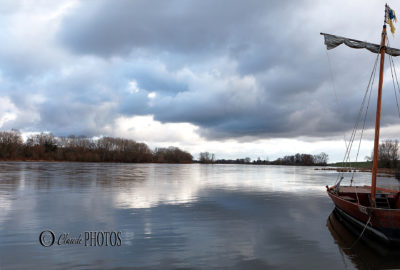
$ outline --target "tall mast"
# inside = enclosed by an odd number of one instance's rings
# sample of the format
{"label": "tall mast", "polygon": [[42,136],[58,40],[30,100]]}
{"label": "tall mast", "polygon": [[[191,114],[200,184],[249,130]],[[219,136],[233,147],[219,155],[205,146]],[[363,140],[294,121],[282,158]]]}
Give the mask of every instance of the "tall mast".
{"label": "tall mast", "polygon": [[386,49],[385,45],[386,37],[386,25],[383,26],[380,53],[381,54],[380,65],[379,80],[378,91],[377,106],[376,115],[375,134],[374,143],[373,164],[372,173],[371,194],[372,206],[375,207],[376,205],[375,200],[376,202],[376,183],[378,164],[378,149],[379,145],[380,123],[381,110],[382,90],[383,81],[384,63],[385,53]]}

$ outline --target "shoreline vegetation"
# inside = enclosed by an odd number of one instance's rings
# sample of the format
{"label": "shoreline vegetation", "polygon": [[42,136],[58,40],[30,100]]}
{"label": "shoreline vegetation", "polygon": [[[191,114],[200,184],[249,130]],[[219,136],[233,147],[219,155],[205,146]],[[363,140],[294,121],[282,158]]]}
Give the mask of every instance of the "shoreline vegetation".
{"label": "shoreline vegetation", "polygon": [[107,137],[102,137],[98,139],[91,138],[84,136],[79,136],[71,135],[67,137],[57,137],[50,133],[42,133],[31,135],[24,141],[19,130],[12,130],[10,131],[0,131],[0,161],[23,161],[32,162],[36,161],[47,162],[105,162],[128,163],[174,163],[179,164],[192,163],[215,164],[234,164],[257,165],[280,165],[303,166],[327,166],[328,154],[322,153],[317,155],[303,154],[298,153],[294,155],[276,159],[273,161],[257,159],[252,161],[249,157],[238,159],[216,159],[215,154],[207,152],[200,153],[198,160],[194,160],[191,154],[176,147],[171,146],[167,148],[156,148],[152,150],[144,143],[140,143],[130,139]]}
{"label": "shoreline vegetation", "polygon": [[[327,167],[321,168],[315,168],[315,170],[330,170],[340,172],[372,172],[372,161],[367,161],[363,162],[353,162],[347,163],[339,162],[328,164],[327,163]],[[379,176],[384,177],[390,177],[395,176],[398,170],[397,168],[379,168],[378,166],[378,172]]]}
{"label": "shoreline vegetation", "polygon": [[193,163],[193,158],[191,154],[176,147],[160,148],[152,150],[144,143],[139,143],[133,140],[120,138],[104,137],[97,139],[90,138],[83,136],[77,136],[71,135],[67,137],[57,137],[48,133],[42,133],[29,136],[24,143],[20,132],[16,130],[0,132],[0,161],[61,161],[84,162],[110,162],[133,163]]}
{"label": "shoreline vegetation", "polygon": [[[366,172],[370,173],[372,172],[372,168],[365,168],[347,167],[326,167],[322,168],[316,168],[313,170],[324,170],[328,171],[347,172]],[[378,176],[383,177],[392,177],[396,175],[398,171],[397,169],[389,168],[378,168]]]}
{"label": "shoreline vegetation", "polygon": [[[332,163],[328,164],[328,156],[325,152],[315,155],[298,153],[294,155],[289,155],[272,161],[259,159],[253,160],[249,157],[237,159],[216,159],[215,154],[207,152],[199,153],[199,160],[194,160],[192,155],[188,152],[172,146],[165,148],[156,148],[152,150],[144,143],[137,142],[130,139],[107,137],[102,137],[97,139],[80,136],[71,135],[67,137],[57,137],[50,133],[42,133],[31,135],[24,141],[19,130],[12,130],[10,131],[0,131],[0,161],[53,162],[103,162],[126,163],[162,163],[185,164],[193,163],[212,164],[233,164],[256,165],[278,165],[301,166],[323,166],[323,168],[315,168],[315,170],[334,170],[340,172],[350,172],[354,171],[367,172],[371,172],[372,165],[372,161],[356,162],[345,163],[341,162]],[[386,141],[380,145],[379,168],[378,173],[389,176],[395,175],[397,171],[398,147],[398,141]],[[385,152],[385,148],[391,150]]]}
{"label": "shoreline vegetation", "polygon": [[[378,151],[378,173],[380,173],[380,176],[395,176],[399,170],[399,157],[399,144],[398,140],[384,140],[379,144]],[[321,170],[335,170],[341,172],[351,172],[355,171],[362,172],[372,172],[372,160],[373,152],[371,152],[371,156],[365,156],[366,161],[362,162],[339,162],[328,164],[329,168],[321,168]]]}
{"label": "shoreline vegetation", "polygon": [[260,165],[277,165],[300,166],[327,166],[328,156],[326,153],[321,153],[316,155],[306,154],[302,154],[298,153],[294,155],[290,155],[279,158],[273,161],[265,160],[258,159],[253,161],[248,157],[241,159],[220,159],[214,160],[214,154],[209,154],[208,152],[200,153],[199,163],[203,163],[226,164],[237,164]]}

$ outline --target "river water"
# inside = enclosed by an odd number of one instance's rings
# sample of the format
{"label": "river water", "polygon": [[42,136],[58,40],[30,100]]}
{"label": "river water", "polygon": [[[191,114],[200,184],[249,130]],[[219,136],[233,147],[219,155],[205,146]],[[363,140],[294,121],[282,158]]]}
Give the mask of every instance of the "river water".
{"label": "river water", "polygon": [[[346,233],[330,216],[334,207],[326,193],[325,185],[334,184],[338,174],[334,171],[316,170],[312,167],[190,164],[186,165],[78,163],[4,162],[0,164],[0,269],[243,269],[362,269],[386,267],[388,263],[393,267],[400,267],[399,259],[386,253],[379,254],[360,241],[350,248],[356,237]],[[370,177],[368,173],[356,173],[359,183],[368,183]],[[380,178],[382,185],[398,186],[396,179]]]}

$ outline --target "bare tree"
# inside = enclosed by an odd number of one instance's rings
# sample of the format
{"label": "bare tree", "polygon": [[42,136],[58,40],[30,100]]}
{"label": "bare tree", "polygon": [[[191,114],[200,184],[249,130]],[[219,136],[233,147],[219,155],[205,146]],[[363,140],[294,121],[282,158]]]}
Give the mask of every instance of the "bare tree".
{"label": "bare tree", "polygon": [[23,141],[20,132],[17,130],[13,130],[8,132],[7,131],[3,132],[0,132],[0,159],[15,159],[19,156],[23,146]]}
{"label": "bare tree", "polygon": [[[398,141],[396,140],[386,140],[379,144],[378,151],[378,166],[382,168],[395,168],[397,167],[397,163],[399,156],[399,148]],[[371,161],[373,160],[373,153],[374,151],[372,149],[371,156],[366,156],[364,160]]]}
{"label": "bare tree", "polygon": [[103,137],[98,140],[84,136],[79,136],[71,135],[67,137],[56,137],[50,133],[42,133],[29,136],[25,144],[18,130],[11,130],[13,131],[0,132],[0,160],[27,160],[48,160],[71,161],[98,162],[129,162],[133,163],[144,162],[193,163],[193,158],[191,154],[176,147],[160,148],[154,152],[144,143],[139,143],[133,140],[121,138]]}
{"label": "bare tree", "polygon": [[316,155],[314,155],[314,161],[315,165],[327,165],[328,159],[328,155],[326,153],[322,152],[320,154]]}
{"label": "bare tree", "polygon": [[399,154],[399,148],[398,141],[396,140],[386,140],[379,144],[378,153],[379,166],[381,167],[390,168],[396,168],[397,166],[397,162]]}
{"label": "bare tree", "polygon": [[200,163],[214,163],[215,159],[215,154],[207,152],[201,152],[199,155],[199,159]]}

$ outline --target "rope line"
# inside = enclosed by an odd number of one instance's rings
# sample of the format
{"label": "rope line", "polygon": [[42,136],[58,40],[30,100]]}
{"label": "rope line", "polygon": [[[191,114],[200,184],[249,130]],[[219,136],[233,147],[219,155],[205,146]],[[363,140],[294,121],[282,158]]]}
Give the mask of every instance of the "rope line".
{"label": "rope line", "polygon": [[400,94],[400,87],[396,71],[396,64],[393,57],[389,58],[391,59],[393,66],[394,73],[396,81],[398,92],[399,90],[399,96]]}
{"label": "rope line", "polygon": [[[396,104],[399,117],[400,119],[400,108],[398,99],[397,94],[395,82],[397,83],[397,88],[400,94],[400,89],[399,85],[396,71],[394,63],[393,58],[390,54],[389,56],[389,60],[391,73],[393,85],[393,88],[395,95]],[[390,45],[389,42],[389,40],[387,40],[388,42],[388,46]]]}
{"label": "rope line", "polygon": [[[366,121],[368,116],[368,112],[370,105],[372,91],[375,80],[378,61],[380,54],[377,54],[372,70],[360,107],[357,117],[350,136],[350,139],[347,141],[344,135],[344,138],[346,149],[342,163],[345,170],[342,170],[338,175],[335,183],[337,192],[341,183],[344,178],[344,172],[352,171],[350,182],[350,186],[352,186],[354,180],[355,170],[351,170],[351,154],[354,143],[358,134],[360,135],[357,150],[355,157],[355,162],[358,161],[362,140],[364,133],[366,125]],[[392,56],[389,54],[389,60],[391,73],[395,95],[396,104],[399,118],[400,118],[400,85],[396,71],[396,66]],[[334,82],[332,66],[328,52],[326,51],[333,88],[336,102],[339,107],[338,97],[336,91],[335,82]],[[389,41],[387,38],[387,43],[389,47]],[[357,189],[356,191],[357,199],[358,199]]]}
{"label": "rope line", "polygon": [[[361,117],[362,117],[365,105],[368,96],[368,105],[370,96],[368,93],[372,88],[376,72],[377,65],[379,56],[379,54],[377,54],[375,61],[365,93],[362,101],[360,107],[360,109],[357,116],[356,122],[353,128],[346,150],[343,161],[343,164],[347,163],[346,167],[350,168],[350,155],[353,143],[357,132]],[[343,178],[344,172],[342,171],[338,176],[336,181],[336,185],[338,186],[344,178],[344,176]]]}
{"label": "rope line", "polygon": [[[390,61],[390,65],[391,73],[393,84],[393,89],[395,94],[395,98],[397,107],[398,114],[400,119],[400,110],[399,103],[397,95],[397,91],[396,90],[398,90],[400,94],[400,89],[398,81],[397,76],[396,70],[394,66],[393,57],[391,56],[389,57]],[[397,89],[396,88],[395,81],[397,84]]]}
{"label": "rope line", "polygon": [[357,238],[349,248],[343,248],[346,249],[351,249],[356,245],[363,235],[368,225],[369,224],[372,217],[370,214],[369,218],[362,231],[358,238]]}
{"label": "rope line", "polygon": [[[329,69],[330,73],[330,77],[332,82],[332,87],[335,97],[335,99],[337,107],[338,108],[340,109],[340,106],[337,94],[335,81],[334,78],[333,70],[329,54],[328,50],[325,50],[327,56]],[[346,135],[344,132],[343,137],[345,145],[346,149],[347,148],[347,144]]]}
{"label": "rope line", "polygon": [[[371,86],[369,91],[369,95],[367,105],[364,116],[363,125],[361,131],[360,139],[359,141],[358,148],[355,161],[356,163],[358,160],[358,158],[362,141],[363,135],[364,133],[367,116],[370,103],[371,96],[372,92],[372,88],[374,84],[375,78],[375,76],[373,76],[373,78]],[[353,170],[351,181],[352,184],[353,182],[355,172],[355,170]],[[356,195],[358,195],[357,193],[357,189],[356,191]],[[375,71],[376,73],[376,69],[375,67]]]}

